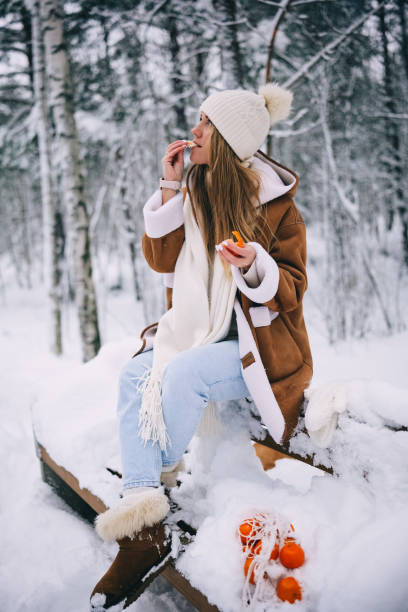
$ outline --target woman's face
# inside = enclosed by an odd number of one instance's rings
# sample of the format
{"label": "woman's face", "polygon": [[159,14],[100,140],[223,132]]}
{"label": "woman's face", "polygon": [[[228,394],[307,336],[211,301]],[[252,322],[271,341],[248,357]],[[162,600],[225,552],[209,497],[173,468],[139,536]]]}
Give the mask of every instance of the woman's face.
{"label": "woman's face", "polygon": [[197,145],[191,149],[190,157],[190,161],[195,164],[210,164],[210,142],[213,129],[213,124],[205,114],[206,113],[200,112],[200,121],[191,131],[194,136],[194,143]]}

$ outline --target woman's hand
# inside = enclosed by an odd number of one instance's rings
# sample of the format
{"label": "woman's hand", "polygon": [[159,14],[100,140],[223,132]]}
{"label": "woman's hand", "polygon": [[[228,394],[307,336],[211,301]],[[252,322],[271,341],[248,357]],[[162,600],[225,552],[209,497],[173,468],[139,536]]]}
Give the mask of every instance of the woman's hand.
{"label": "woman's hand", "polygon": [[244,247],[239,247],[232,241],[224,241],[216,247],[221,258],[232,265],[239,268],[244,268],[244,273],[251,266],[256,256],[256,252],[253,246],[249,244],[245,244]]}
{"label": "woman's hand", "polygon": [[162,159],[163,178],[170,181],[181,181],[183,176],[184,164],[184,151],[187,146],[186,142],[182,140],[178,140],[168,145],[167,151],[165,155]]}

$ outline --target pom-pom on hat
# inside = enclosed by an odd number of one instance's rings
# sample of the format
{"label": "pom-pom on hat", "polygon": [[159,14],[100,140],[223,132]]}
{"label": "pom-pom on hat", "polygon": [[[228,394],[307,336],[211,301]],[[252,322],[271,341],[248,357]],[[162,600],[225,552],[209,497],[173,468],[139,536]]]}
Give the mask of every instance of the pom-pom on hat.
{"label": "pom-pom on hat", "polygon": [[226,90],[213,93],[202,103],[200,110],[206,114],[237,155],[242,161],[251,158],[263,143],[272,125],[280,120],[286,119],[289,115],[293,96],[291,92],[274,83],[270,83],[260,87],[258,94],[244,90]]}

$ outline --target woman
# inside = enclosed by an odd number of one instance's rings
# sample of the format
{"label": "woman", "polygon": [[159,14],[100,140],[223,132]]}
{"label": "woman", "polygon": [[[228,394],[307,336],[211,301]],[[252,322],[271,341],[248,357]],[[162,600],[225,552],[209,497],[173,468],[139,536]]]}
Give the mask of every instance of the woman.
{"label": "woman", "polygon": [[[201,106],[199,122],[192,130],[194,137],[185,189],[181,189],[186,141],[178,140],[170,144],[162,161],[163,175],[159,188],[145,205],[144,254],[151,268],[166,275],[168,309],[158,323],[142,331],[143,347],[124,368],[121,375],[118,407],[123,471],[123,497],[118,505],[96,518],[96,529],[104,540],[119,540],[120,549],[114,563],[94,589],[92,603],[107,608],[122,600],[125,592],[142,590],[150,580],[141,581],[144,575],[155,576],[155,567],[169,552],[169,541],[163,521],[170,507],[160,484],[162,473],[176,471],[187,446],[198,427],[208,402],[238,399],[251,396],[268,430],[277,442],[287,442],[297,422],[304,390],[312,377],[312,360],[302,312],[302,299],[306,286],[306,252],[304,223],[292,200],[297,187],[297,176],[259,151],[272,124],[289,114],[292,94],[276,85],[270,84],[261,88],[257,94],[241,90],[220,91],[210,95]],[[238,230],[245,241],[244,247],[228,241],[233,230]]]}

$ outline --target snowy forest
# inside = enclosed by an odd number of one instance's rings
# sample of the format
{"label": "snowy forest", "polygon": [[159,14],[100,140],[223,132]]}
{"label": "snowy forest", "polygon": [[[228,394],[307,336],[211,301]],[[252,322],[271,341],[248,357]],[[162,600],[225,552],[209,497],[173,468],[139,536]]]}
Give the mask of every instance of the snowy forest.
{"label": "snowy forest", "polygon": [[[178,569],[222,611],[241,610],[242,583],[230,579],[228,519],[236,519],[249,494],[261,505],[269,502],[289,511],[312,558],[299,575],[306,596],[293,607],[301,612],[406,612],[408,589],[403,571],[408,559],[406,455],[407,451],[408,239],[408,3],[404,0],[2,0],[0,4],[0,355],[1,455],[4,469],[0,482],[0,515],[11,527],[2,537],[4,555],[9,557],[0,578],[0,608],[6,612],[87,611],[90,590],[114,554],[112,547],[100,543],[89,525],[77,519],[41,480],[33,442],[31,410],[40,397],[42,425],[36,425],[54,459],[77,475],[81,485],[91,489],[95,473],[85,465],[87,460],[105,468],[106,454],[118,472],[115,415],[99,420],[114,408],[119,361],[136,350],[140,331],[163,315],[166,303],[163,279],[148,267],[142,252],[143,208],[161,177],[161,159],[170,141],[190,138],[203,100],[213,91],[238,88],[256,91],[265,83],[276,82],[294,92],[291,116],[271,129],[263,151],[300,176],[296,204],[306,222],[308,289],[304,304],[315,367],[314,386],[335,379],[348,379],[349,406],[354,415],[344,426],[330,460],[338,463],[337,475],[352,474],[350,481],[337,480],[293,459],[282,459],[270,471],[257,475],[255,461],[223,439],[205,450],[202,440],[193,442],[189,467],[201,453],[206,462],[186,477],[174,498],[181,505],[187,500],[187,517],[201,535],[179,561]],[[181,612],[194,609],[160,577],[128,610]],[[266,597],[251,608],[260,612],[290,608]],[[105,484],[95,492],[108,502],[118,490]],[[49,425],[57,405],[61,415],[59,433]],[[233,427],[243,444],[241,416]],[[211,524],[202,508],[205,497],[211,510]],[[252,488],[245,488],[244,475],[253,475]],[[224,548],[214,560],[218,541]],[[221,471],[211,480],[216,463]],[[319,461],[328,459],[323,449]]]}
{"label": "snowy forest", "polygon": [[[141,302],[146,324],[158,317],[164,306],[161,282],[146,268],[141,251],[142,207],[157,183],[161,157],[168,141],[189,137],[201,101],[216,88],[252,88],[273,80],[290,87],[294,94],[294,107],[290,119],[269,134],[268,153],[300,175],[299,207],[311,233],[317,236],[316,249],[309,248],[309,266],[322,283],[313,288],[313,300],[320,308],[330,343],[375,332],[390,334],[404,328],[403,297],[407,282],[408,252],[408,213],[404,196],[407,178],[407,123],[408,51],[405,1],[399,0],[378,4],[370,1],[269,1],[217,0],[213,2],[171,0],[160,2],[66,2],[63,8],[56,3],[3,2],[1,14],[1,214],[0,237],[1,268],[0,289],[4,297],[10,280],[25,288],[43,286],[49,297],[50,344],[57,354],[64,352],[64,315],[75,299],[84,361],[95,355],[104,339],[102,308],[108,292],[133,291],[135,301]],[[47,19],[54,25],[47,31]]]}

